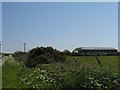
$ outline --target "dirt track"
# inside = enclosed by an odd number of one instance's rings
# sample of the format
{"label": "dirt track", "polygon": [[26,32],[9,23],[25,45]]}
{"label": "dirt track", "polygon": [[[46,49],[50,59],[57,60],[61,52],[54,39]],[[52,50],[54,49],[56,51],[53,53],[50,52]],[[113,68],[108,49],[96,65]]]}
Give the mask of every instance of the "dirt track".
{"label": "dirt track", "polygon": [[0,66],[3,65],[6,60],[7,60],[8,56],[1,57],[3,56],[1,54],[0,57]]}

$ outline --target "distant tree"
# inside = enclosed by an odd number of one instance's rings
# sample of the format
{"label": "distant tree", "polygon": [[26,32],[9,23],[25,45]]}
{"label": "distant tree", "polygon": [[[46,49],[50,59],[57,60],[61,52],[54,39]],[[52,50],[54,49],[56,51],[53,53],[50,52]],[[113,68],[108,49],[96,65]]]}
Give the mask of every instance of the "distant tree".
{"label": "distant tree", "polygon": [[71,52],[68,50],[66,48],[63,52],[64,55],[71,55]]}

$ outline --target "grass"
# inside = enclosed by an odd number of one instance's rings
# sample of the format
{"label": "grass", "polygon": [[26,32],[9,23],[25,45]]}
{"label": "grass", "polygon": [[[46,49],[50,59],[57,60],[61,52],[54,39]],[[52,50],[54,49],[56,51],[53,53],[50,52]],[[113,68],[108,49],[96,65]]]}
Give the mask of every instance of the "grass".
{"label": "grass", "polygon": [[[80,56],[82,57],[78,56],[68,56],[67,58],[68,62],[72,64],[72,66],[74,62],[75,64],[75,60],[79,63],[81,67],[85,65],[86,64],[92,65],[92,67],[99,67],[99,64],[98,64],[96,59],[95,56]],[[114,71],[118,71],[118,56],[98,56],[98,58],[100,61],[102,65],[102,66],[107,67],[112,67],[116,70]],[[74,58],[74,59],[73,60],[73,58]]]}
{"label": "grass", "polygon": [[99,58],[103,66],[111,67],[111,66],[115,68],[115,70],[118,70],[118,56],[103,56],[99,57]]}
{"label": "grass", "polygon": [[[102,72],[99,65],[97,62],[95,57],[93,56],[67,56],[67,59],[65,63],[64,63],[44,64],[40,65],[36,68],[30,68],[22,67],[22,63],[15,61],[13,57],[9,58],[8,59],[5,63],[2,68],[2,75],[3,75],[2,79],[2,84],[3,88],[29,88],[39,88],[43,89],[47,87],[48,88],[52,88],[53,86],[56,90],[59,87],[63,88],[68,87],[74,88],[77,87],[76,85],[85,81],[89,80],[88,81],[95,83],[95,87],[99,87],[101,84],[102,80],[98,78],[96,79],[101,82],[96,82],[98,83],[97,85],[95,80],[90,81],[92,79],[88,80],[91,77],[94,78],[103,76],[109,79],[110,78],[115,77],[111,75],[114,75],[115,72],[115,76],[116,75],[118,68],[118,61],[117,56],[100,56],[98,57],[100,61],[103,66],[108,68],[108,73],[106,69],[103,68]],[[92,84],[88,82],[87,81],[86,87],[91,87]],[[95,69],[97,68],[98,70],[96,75],[95,72],[95,71],[91,71]],[[84,67],[87,69],[80,69]],[[88,72],[84,72],[88,70],[89,70]],[[81,79],[79,82],[79,78]],[[91,72],[89,72],[90,70]],[[104,84],[103,86],[105,86]],[[82,79],[82,82],[81,81]],[[111,82],[112,84],[112,81]],[[88,86],[87,85],[88,83]]]}
{"label": "grass", "polygon": [[0,89],[2,89],[2,66],[0,66]]}
{"label": "grass", "polygon": [[20,76],[18,75],[20,74],[19,70],[20,66],[18,62],[17,62],[12,58],[8,58],[8,60],[6,61],[2,67],[2,87],[5,88],[15,88],[18,84],[20,82],[19,79]]}

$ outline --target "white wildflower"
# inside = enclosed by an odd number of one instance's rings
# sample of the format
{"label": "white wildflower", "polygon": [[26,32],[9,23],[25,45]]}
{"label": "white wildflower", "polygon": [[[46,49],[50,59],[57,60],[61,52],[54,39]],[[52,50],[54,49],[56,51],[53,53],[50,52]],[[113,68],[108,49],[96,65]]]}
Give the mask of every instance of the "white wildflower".
{"label": "white wildflower", "polygon": [[45,73],[46,71],[45,70],[41,70],[41,73]]}

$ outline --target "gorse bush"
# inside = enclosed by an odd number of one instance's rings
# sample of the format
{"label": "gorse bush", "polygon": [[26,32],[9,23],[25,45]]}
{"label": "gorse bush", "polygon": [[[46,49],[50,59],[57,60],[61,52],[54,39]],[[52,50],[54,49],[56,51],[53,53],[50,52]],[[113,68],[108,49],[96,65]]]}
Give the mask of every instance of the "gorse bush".
{"label": "gorse bush", "polygon": [[12,54],[14,55],[12,55],[16,61],[19,61],[26,62],[28,58],[28,53],[27,52],[17,51],[14,53]]}
{"label": "gorse bush", "polygon": [[28,59],[25,64],[26,64],[27,67],[35,67],[39,64],[48,64],[48,62],[46,56],[42,55],[38,56],[37,56],[33,58],[28,58]]}
{"label": "gorse bush", "polygon": [[54,49],[51,47],[36,47],[38,48],[33,48],[33,49],[29,51],[28,55],[28,59],[25,64],[27,67],[34,67],[38,65],[39,64],[48,64],[51,59],[52,63],[53,61],[56,62],[64,62],[66,58],[64,56],[61,52],[56,49]]}

